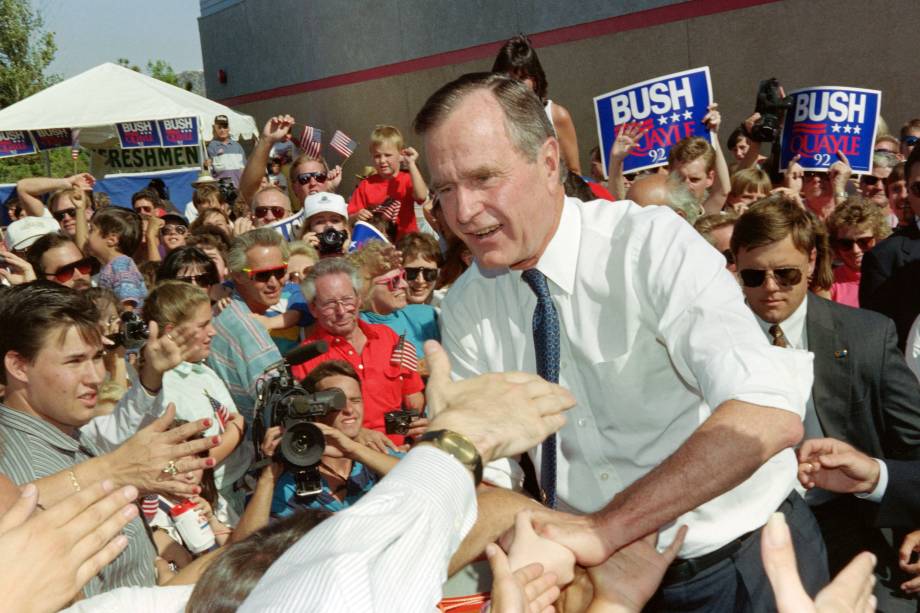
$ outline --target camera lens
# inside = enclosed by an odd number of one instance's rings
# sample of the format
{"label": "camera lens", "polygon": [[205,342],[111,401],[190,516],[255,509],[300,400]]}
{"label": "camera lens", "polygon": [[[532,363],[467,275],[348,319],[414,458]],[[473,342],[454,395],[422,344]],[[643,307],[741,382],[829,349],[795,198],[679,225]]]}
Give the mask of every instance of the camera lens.
{"label": "camera lens", "polygon": [[319,462],[325,447],[325,438],[321,431],[312,423],[301,421],[297,421],[285,429],[280,446],[282,455],[285,461],[293,466],[306,467],[314,465]]}

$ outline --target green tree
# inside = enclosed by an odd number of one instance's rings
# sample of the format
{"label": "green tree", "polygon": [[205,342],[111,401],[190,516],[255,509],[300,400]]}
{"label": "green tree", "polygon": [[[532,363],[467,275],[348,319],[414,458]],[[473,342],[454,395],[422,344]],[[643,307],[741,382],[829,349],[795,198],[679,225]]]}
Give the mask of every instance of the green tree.
{"label": "green tree", "polygon": [[141,68],[135,64],[133,66],[127,58],[118,58],[116,61],[117,64],[126,68],[128,68],[136,72],[141,72]]}
{"label": "green tree", "polygon": [[167,62],[161,59],[158,59],[153,62],[148,61],[147,66],[147,72],[152,77],[175,86],[179,86],[178,77],[171,65]]}
{"label": "green tree", "polygon": [[45,75],[45,70],[53,59],[57,48],[54,41],[54,33],[43,31],[43,22],[40,16],[32,11],[30,3],[26,0],[0,0],[0,63],[0,108],[4,108],[52,84],[57,79]]}

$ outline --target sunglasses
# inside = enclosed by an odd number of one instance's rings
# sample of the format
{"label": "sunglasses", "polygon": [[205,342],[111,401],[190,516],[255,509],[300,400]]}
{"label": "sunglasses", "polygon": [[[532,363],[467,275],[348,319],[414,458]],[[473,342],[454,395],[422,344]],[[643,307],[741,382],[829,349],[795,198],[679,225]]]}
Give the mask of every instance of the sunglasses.
{"label": "sunglasses", "polygon": [[283,266],[255,270],[248,268],[243,268],[242,271],[248,274],[249,279],[261,283],[266,283],[272,278],[281,281],[287,273],[287,264],[281,265]]}
{"label": "sunglasses", "polygon": [[906,136],[901,139],[902,143],[908,146],[914,146],[920,138],[916,136]]}
{"label": "sunglasses", "polygon": [[744,269],[739,272],[742,282],[745,287],[752,288],[761,287],[764,283],[767,277],[768,273],[771,273],[776,283],[782,288],[787,288],[795,286],[801,282],[803,277],[802,272],[799,268],[780,268],[771,270],[749,269]]}
{"label": "sunglasses", "polygon": [[166,225],[160,229],[160,236],[166,236],[174,234],[181,236],[185,236],[188,232],[188,228],[186,226],[178,225]]}
{"label": "sunglasses", "polygon": [[872,175],[862,175],[860,178],[860,182],[866,185],[870,186],[874,186],[884,179],[882,179],[876,176]]}
{"label": "sunglasses", "polygon": [[148,205],[143,205],[134,207],[135,212],[141,215],[152,215],[154,208]]}
{"label": "sunglasses", "polygon": [[69,208],[67,209],[63,209],[52,213],[53,218],[59,222],[61,222],[67,217],[76,219],[76,208]]}
{"label": "sunglasses", "polygon": [[302,173],[297,176],[298,182],[302,185],[307,185],[311,179],[315,179],[316,183],[324,183],[327,179],[328,176],[326,172],[312,172]]}
{"label": "sunglasses", "polygon": [[257,206],[254,210],[254,216],[260,219],[266,217],[270,211],[275,219],[280,219],[286,216],[286,211],[284,207],[278,206]]}
{"label": "sunglasses", "polygon": [[406,274],[405,270],[400,270],[398,274],[374,281],[376,285],[386,286],[388,290],[392,292],[400,289],[401,284],[406,281]]}
{"label": "sunglasses", "polygon": [[54,273],[45,273],[45,277],[53,277],[58,283],[65,283],[71,280],[78,270],[82,276],[90,276],[96,274],[99,265],[97,260],[92,257],[87,257],[69,264],[59,267]]}
{"label": "sunglasses", "polygon": [[874,247],[876,241],[875,237],[862,237],[855,239],[845,238],[837,239],[833,242],[843,251],[853,251],[854,245],[858,245],[863,252],[868,251]]}
{"label": "sunglasses", "polygon": [[195,285],[202,288],[207,288],[218,283],[219,281],[216,276],[210,273],[201,273],[203,274],[187,275],[177,275],[174,279]]}
{"label": "sunglasses", "polygon": [[411,281],[416,280],[421,273],[425,281],[430,283],[436,280],[439,272],[437,268],[419,267],[408,267],[404,269],[407,281]]}

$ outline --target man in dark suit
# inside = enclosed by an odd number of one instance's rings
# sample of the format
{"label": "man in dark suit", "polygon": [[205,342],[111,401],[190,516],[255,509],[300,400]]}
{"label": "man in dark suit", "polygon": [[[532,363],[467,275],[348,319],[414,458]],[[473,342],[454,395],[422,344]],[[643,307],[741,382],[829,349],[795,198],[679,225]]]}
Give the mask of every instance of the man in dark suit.
{"label": "man in dark suit", "polygon": [[[894,322],[878,314],[833,303],[808,292],[808,280],[827,254],[817,252],[814,218],[793,202],[778,194],[753,205],[737,222],[730,242],[747,302],[768,338],[776,345],[814,353],[814,382],[804,421],[806,440],[833,436],[876,458],[920,459],[920,387],[897,347],[897,337]],[[826,490],[816,489],[806,493],[805,498],[817,518],[827,547],[830,572],[835,574],[861,550],[872,550],[879,558],[879,578],[894,590],[902,577],[896,575],[897,554],[883,534],[874,526],[875,506],[851,496],[841,496]],[[902,610],[888,592],[878,591],[879,600],[888,603],[882,610]]]}
{"label": "man in dark suit", "polygon": [[920,227],[917,220],[920,216],[920,147],[915,147],[908,158],[904,173],[908,189],[907,199],[915,217],[913,222],[897,231],[865,255],[862,261],[859,294],[860,306],[883,314],[894,320],[897,327],[899,348],[903,351],[911,325],[920,312]]}

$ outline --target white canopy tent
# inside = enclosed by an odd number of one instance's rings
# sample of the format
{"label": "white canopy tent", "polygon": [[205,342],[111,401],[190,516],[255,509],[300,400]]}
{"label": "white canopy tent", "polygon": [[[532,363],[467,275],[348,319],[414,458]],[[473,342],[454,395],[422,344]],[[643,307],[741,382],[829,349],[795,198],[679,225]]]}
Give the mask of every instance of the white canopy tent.
{"label": "white canopy tent", "polygon": [[206,98],[132,70],[112,63],[105,63],[43,90],[0,111],[0,131],[37,130],[60,128],[80,128],[80,145],[89,147],[118,145],[115,123],[197,116],[201,142],[205,142],[212,137],[211,128],[215,115],[225,114],[228,118],[231,134],[236,140],[254,138],[258,132],[254,119]]}

